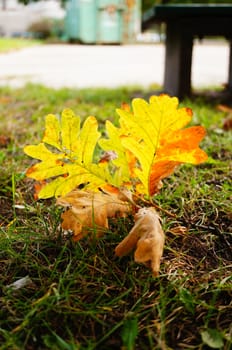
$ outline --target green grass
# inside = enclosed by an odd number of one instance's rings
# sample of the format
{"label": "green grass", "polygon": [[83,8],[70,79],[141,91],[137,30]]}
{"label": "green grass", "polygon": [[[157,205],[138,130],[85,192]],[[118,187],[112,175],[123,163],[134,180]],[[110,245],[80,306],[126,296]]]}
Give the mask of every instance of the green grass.
{"label": "green grass", "polygon": [[[33,182],[25,177],[25,169],[31,165],[31,160],[23,154],[23,145],[31,143],[35,144],[41,139],[44,123],[44,116],[48,113],[60,113],[64,107],[70,107],[83,118],[89,115],[96,115],[102,127],[105,118],[117,122],[115,110],[123,102],[130,102],[131,98],[148,92],[125,88],[113,90],[102,89],[84,90],[53,90],[41,86],[29,85],[23,89],[0,88],[0,293],[0,350],[42,350],[47,349],[58,350],[125,349],[129,350],[158,349],[231,349],[232,325],[232,307],[231,303],[232,287],[231,270],[232,266],[231,235],[232,220],[231,201],[231,135],[231,131],[225,132],[222,128],[226,115],[218,111],[214,101],[207,102],[202,99],[183,101],[183,105],[193,108],[194,112],[193,124],[203,124],[207,129],[207,136],[201,146],[210,156],[209,162],[199,166],[181,166],[172,176],[165,180],[163,189],[156,197],[156,203],[176,216],[170,216],[161,211],[166,240],[159,278],[153,278],[147,268],[134,262],[132,256],[115,259],[114,248],[132,227],[130,219],[111,220],[109,231],[99,240],[84,239],[77,243],[64,236],[60,227],[60,208],[56,207],[53,200],[33,201]],[[16,291],[7,286],[27,275],[29,283]]]}
{"label": "green grass", "polygon": [[27,47],[31,46],[40,45],[42,41],[38,40],[31,39],[13,38],[0,38],[0,54],[3,53],[10,52],[8,51],[16,50]]}

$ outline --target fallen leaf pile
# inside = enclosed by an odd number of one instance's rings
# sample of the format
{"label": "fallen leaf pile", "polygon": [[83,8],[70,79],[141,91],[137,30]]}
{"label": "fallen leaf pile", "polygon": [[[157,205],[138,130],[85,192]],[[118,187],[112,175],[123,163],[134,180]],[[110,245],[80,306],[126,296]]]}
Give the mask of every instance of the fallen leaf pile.
{"label": "fallen leaf pile", "polygon": [[[37,145],[30,145],[23,148],[26,154],[39,161],[27,170],[27,176],[34,179],[38,182],[36,195],[40,198],[57,197],[57,204],[65,207],[66,211],[62,215],[62,226],[64,230],[72,230],[74,240],[79,240],[87,233],[91,232],[99,237],[108,227],[108,218],[124,217],[130,214],[134,215],[135,225],[128,235],[116,248],[116,255],[122,256],[135,249],[135,261],[148,264],[156,276],[158,272],[164,244],[164,236],[161,226],[159,217],[152,206],[152,197],[162,188],[162,179],[170,175],[178,165],[183,163],[200,164],[208,158],[206,154],[198,145],[205,135],[205,129],[200,126],[184,127],[191,121],[192,111],[188,108],[178,108],[178,99],[163,95],[151,97],[149,103],[142,99],[133,99],[132,108],[124,104],[123,108],[115,110],[119,116],[119,128],[107,120],[105,126],[107,137],[98,131],[98,121],[92,116],[88,117],[82,124],[81,119],[68,109],[64,110],[60,118],[51,114],[46,117],[45,132],[41,143]],[[145,207],[140,207],[143,202]]]}

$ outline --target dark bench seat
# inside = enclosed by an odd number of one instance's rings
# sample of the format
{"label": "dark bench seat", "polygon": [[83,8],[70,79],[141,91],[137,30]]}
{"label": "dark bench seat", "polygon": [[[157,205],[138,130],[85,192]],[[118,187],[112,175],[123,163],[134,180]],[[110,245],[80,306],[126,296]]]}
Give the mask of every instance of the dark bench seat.
{"label": "dark bench seat", "polygon": [[156,22],[166,22],[166,43],[165,64],[164,91],[172,95],[178,96],[180,98],[191,95],[191,73],[192,57],[193,41],[194,37],[202,38],[206,36],[222,36],[228,39],[230,47],[230,55],[228,71],[228,89],[232,91],[232,5],[178,5],[157,5],[145,13],[142,20],[144,30]]}

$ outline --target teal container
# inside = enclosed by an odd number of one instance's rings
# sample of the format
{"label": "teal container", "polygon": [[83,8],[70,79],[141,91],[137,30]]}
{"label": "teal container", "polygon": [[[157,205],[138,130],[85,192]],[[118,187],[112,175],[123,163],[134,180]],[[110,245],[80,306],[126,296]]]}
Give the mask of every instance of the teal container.
{"label": "teal container", "polygon": [[65,39],[70,40],[77,40],[79,37],[79,0],[69,0],[67,3],[65,21]]}
{"label": "teal container", "polygon": [[95,43],[102,44],[117,44],[134,42],[138,33],[140,32],[141,17],[140,0],[69,0],[67,6],[66,11],[65,26],[66,38],[69,40],[77,40],[81,42],[91,44]]}
{"label": "teal container", "polygon": [[79,40],[84,43],[95,43],[96,41],[96,27],[97,23],[96,20],[96,0],[79,0],[79,18],[78,16],[79,24]]}
{"label": "teal container", "polygon": [[125,10],[125,6],[121,0],[114,0],[112,4],[112,0],[98,0],[97,6],[97,10],[96,17],[97,15],[96,39],[97,43],[120,43],[123,41],[124,29],[123,17]]}

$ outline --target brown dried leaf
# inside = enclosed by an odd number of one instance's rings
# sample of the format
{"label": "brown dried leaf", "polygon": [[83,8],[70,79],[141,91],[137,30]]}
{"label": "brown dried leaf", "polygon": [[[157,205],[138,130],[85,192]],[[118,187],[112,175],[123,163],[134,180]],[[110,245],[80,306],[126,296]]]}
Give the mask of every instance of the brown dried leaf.
{"label": "brown dried leaf", "polygon": [[216,106],[216,109],[222,112],[229,113],[231,113],[232,112],[232,108],[226,105],[220,104]]}
{"label": "brown dried leaf", "polygon": [[154,208],[150,207],[151,208],[141,208],[135,216],[135,225],[129,233],[121,243],[116,247],[115,252],[117,256],[122,256],[127,255],[131,251],[136,248],[134,255],[135,262],[143,263],[151,267],[154,276],[157,276],[159,271],[160,265],[160,261],[162,256],[164,244],[165,237],[160,223],[160,218]]}
{"label": "brown dried leaf", "polygon": [[7,104],[11,103],[12,99],[10,96],[1,96],[0,99],[0,104],[4,105]]}
{"label": "brown dried leaf", "polygon": [[102,209],[99,213],[97,210],[93,212],[87,210],[83,212],[79,215],[72,210],[74,208],[66,210],[61,216],[62,220],[62,228],[65,230],[71,230],[73,233],[73,240],[78,241],[84,237],[92,228],[92,231],[95,235],[97,237],[101,236],[104,231],[104,228],[108,228],[108,222],[106,212]]}
{"label": "brown dried leaf", "polygon": [[0,137],[0,148],[3,148],[8,146],[11,140],[10,137],[1,134]]}
{"label": "brown dried leaf", "polygon": [[232,130],[232,116],[231,116],[227,118],[223,121],[223,130],[228,131]]}
{"label": "brown dried leaf", "polygon": [[188,232],[188,231],[187,227],[179,225],[177,226],[170,229],[169,228],[169,232],[176,236],[183,236],[187,234]]}
{"label": "brown dried leaf", "polygon": [[226,118],[223,122],[223,130],[228,131],[232,129],[232,108],[226,105],[219,104],[216,108],[218,108],[216,109],[222,112],[227,113],[227,117]]}
{"label": "brown dried leaf", "polygon": [[62,214],[62,228],[66,230],[72,230],[74,233],[74,240],[76,241],[82,238],[87,232],[87,228],[92,228],[96,236],[100,236],[104,230],[108,228],[108,218],[119,217],[125,217],[131,210],[131,206],[126,202],[119,199],[117,195],[108,193],[98,192],[97,193],[88,191],[74,190],[67,195],[58,199],[56,203],[69,209]]}

